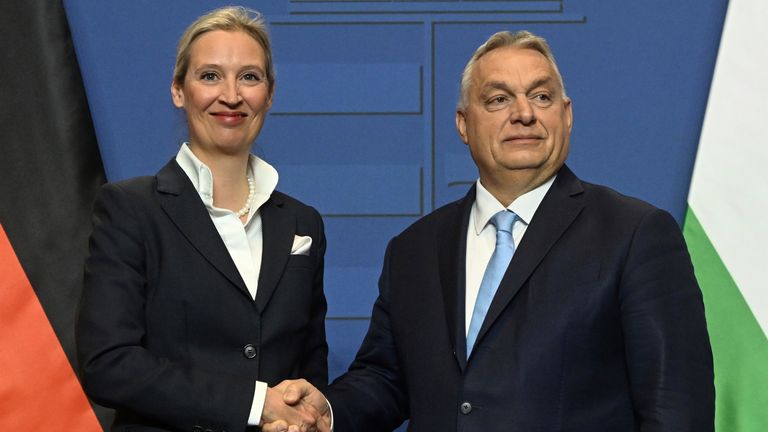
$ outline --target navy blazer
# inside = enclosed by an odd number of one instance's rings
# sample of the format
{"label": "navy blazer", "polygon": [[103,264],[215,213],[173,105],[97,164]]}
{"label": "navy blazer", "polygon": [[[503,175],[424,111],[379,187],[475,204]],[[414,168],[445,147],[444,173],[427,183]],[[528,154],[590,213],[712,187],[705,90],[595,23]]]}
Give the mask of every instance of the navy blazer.
{"label": "navy blazer", "polygon": [[389,431],[409,417],[409,431],[600,432],[658,431],[705,432],[714,430],[714,399],[713,368],[701,294],[680,229],[669,214],[643,202],[580,180],[564,166],[534,215],[493,300],[471,356],[466,360],[465,319],[465,263],[467,230],[475,188],[463,199],[445,206],[418,221],[390,241],[368,332],[350,370],[325,391],[333,409],[336,432]]}
{"label": "navy blazer", "polygon": [[[326,305],[323,289],[323,264],[326,245],[322,221],[316,210],[276,191],[260,209],[263,227],[263,255],[257,295],[253,300],[195,188],[174,159],[154,177],[143,177],[103,186],[94,206],[90,254],[85,267],[85,281],[76,330],[81,379],[85,390],[95,402],[117,409],[113,430],[161,431],[178,430],[244,431],[257,379],[274,386],[284,379],[304,377],[317,386],[327,385],[327,348],[324,324]],[[290,255],[295,234],[312,237],[310,255]]]}

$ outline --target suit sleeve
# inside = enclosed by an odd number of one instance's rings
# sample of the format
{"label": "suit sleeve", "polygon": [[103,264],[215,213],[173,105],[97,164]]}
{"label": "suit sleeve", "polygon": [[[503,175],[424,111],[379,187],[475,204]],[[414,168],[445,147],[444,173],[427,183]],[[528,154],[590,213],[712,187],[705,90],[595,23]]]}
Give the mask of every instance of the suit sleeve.
{"label": "suit sleeve", "polygon": [[636,230],[628,253],[620,287],[620,297],[627,363],[633,403],[640,419],[642,432],[701,432],[714,431],[714,396],[712,355],[705,320],[703,300],[681,232],[673,218],[666,212],[655,210],[641,220]]}
{"label": "suit sleeve", "polygon": [[364,431],[377,432],[392,431],[408,417],[407,399],[390,321],[389,308],[389,268],[393,239],[388,246],[379,283],[379,295],[374,304],[370,325],[361,347],[348,371],[334,382],[326,393],[333,410],[335,432],[345,432]]}
{"label": "suit sleeve", "polygon": [[326,249],[326,242],[322,217],[313,209],[312,213],[317,231],[313,237],[319,240],[314,252],[316,261],[312,292],[313,297],[312,304],[312,314],[308,327],[308,332],[304,346],[305,350],[301,363],[299,376],[304,378],[318,388],[326,388],[328,380],[328,368],[327,364],[328,348],[325,330],[325,322],[327,307],[323,284],[324,274],[324,257]]}
{"label": "suit sleeve", "polygon": [[87,394],[97,403],[134,412],[156,419],[166,425],[183,430],[198,428],[216,430],[244,430],[254,393],[255,377],[240,377],[215,374],[160,358],[142,347],[147,335],[144,307],[147,299],[146,263],[147,259],[145,222],[140,215],[148,200],[137,196],[116,185],[106,185],[100,192],[94,205],[93,232],[90,241],[90,255],[86,262],[84,286],[76,328],[76,332],[81,379]]}

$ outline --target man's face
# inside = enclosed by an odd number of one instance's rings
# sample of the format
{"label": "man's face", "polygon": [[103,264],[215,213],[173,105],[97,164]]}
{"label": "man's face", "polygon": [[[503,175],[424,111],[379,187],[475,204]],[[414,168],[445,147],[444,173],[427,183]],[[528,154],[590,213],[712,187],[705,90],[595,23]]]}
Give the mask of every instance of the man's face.
{"label": "man's face", "polygon": [[555,70],[546,57],[536,50],[505,47],[492,50],[479,59],[471,74],[466,107],[464,112],[457,112],[456,121],[458,131],[464,143],[468,145],[472,156],[479,170],[481,181],[486,188],[502,185],[515,172],[527,175],[533,188],[550,178],[562,165],[567,157],[572,121],[572,109],[570,100],[565,97]]}

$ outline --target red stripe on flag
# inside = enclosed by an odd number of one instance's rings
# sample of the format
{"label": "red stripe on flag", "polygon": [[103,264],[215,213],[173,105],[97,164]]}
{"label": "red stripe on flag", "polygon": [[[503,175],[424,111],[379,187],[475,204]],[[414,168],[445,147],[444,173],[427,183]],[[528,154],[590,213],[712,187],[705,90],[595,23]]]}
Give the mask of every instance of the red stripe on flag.
{"label": "red stripe on flag", "polygon": [[3,229],[0,224],[0,430],[29,431],[76,431],[80,432],[103,431],[99,423],[21,265]]}

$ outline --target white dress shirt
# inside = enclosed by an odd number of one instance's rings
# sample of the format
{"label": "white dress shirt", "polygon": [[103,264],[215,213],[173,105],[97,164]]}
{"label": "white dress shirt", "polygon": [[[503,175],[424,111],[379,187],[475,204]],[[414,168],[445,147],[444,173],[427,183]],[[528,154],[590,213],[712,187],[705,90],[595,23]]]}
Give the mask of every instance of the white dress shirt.
{"label": "white dress shirt", "polygon": [[[496,238],[496,228],[488,222],[496,213],[506,209],[477,179],[476,186],[476,198],[471,210],[467,233],[466,269],[465,326],[465,334],[468,333],[472,315],[479,290],[486,267],[495,248]],[[506,208],[518,216],[514,223],[512,233],[515,245],[519,245],[532,218],[547,192],[553,183],[556,175],[543,184],[519,197]]]}
{"label": "white dress shirt", "polygon": [[[255,180],[255,193],[245,224],[234,211],[213,206],[213,175],[210,169],[193,154],[185,142],[176,156],[176,161],[189,178],[197,191],[238,270],[252,298],[256,296],[261,265],[263,245],[262,224],[259,208],[269,199],[278,182],[278,173],[274,167],[254,155],[249,156],[248,174]],[[248,422],[249,425],[259,425],[266,397],[267,384],[257,380]]]}

